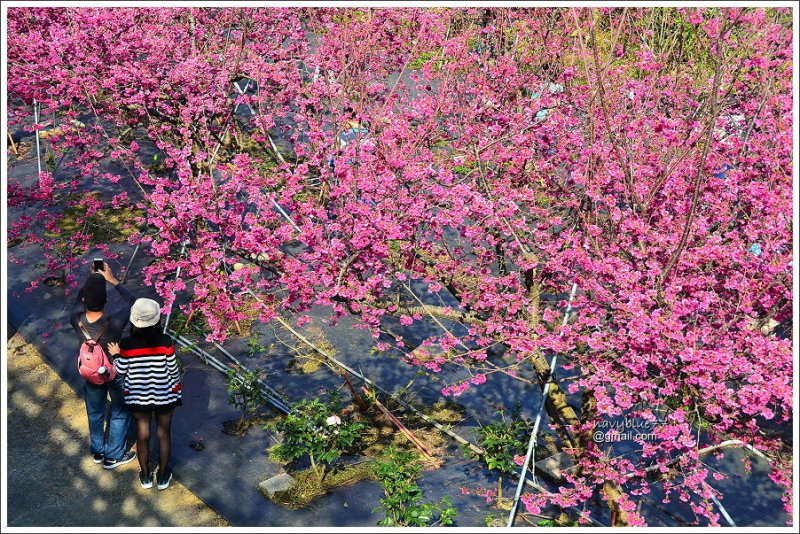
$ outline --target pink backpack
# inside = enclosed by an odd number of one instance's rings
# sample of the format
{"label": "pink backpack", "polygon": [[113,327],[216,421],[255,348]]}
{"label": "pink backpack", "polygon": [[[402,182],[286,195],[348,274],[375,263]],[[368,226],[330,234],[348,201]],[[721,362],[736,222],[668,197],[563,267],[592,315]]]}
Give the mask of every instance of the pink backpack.
{"label": "pink backpack", "polygon": [[98,385],[106,384],[114,379],[117,373],[115,368],[108,358],[104,350],[98,342],[108,325],[107,320],[97,335],[97,339],[92,338],[79,319],[78,323],[81,330],[87,339],[82,342],[78,358],[78,368],[80,376],[90,383]]}

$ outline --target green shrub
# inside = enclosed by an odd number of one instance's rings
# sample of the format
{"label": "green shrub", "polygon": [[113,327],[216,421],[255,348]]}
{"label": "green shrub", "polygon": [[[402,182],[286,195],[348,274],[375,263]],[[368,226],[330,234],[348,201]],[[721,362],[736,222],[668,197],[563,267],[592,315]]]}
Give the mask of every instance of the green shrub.
{"label": "green shrub", "polygon": [[500,474],[497,491],[497,504],[502,505],[502,486],[503,478],[512,474],[517,469],[517,465],[514,461],[515,456],[525,455],[531,429],[530,423],[520,418],[521,406],[517,401],[507,418],[503,410],[499,410],[502,419],[481,427],[478,431],[478,436],[476,444],[484,450],[485,454],[481,455],[469,449],[465,452],[469,455],[483,461],[489,470],[497,470]]}
{"label": "green shrub", "polygon": [[248,356],[253,357],[260,353],[266,352],[267,348],[261,342],[257,335],[253,335],[247,339],[248,347]]}
{"label": "green shrub", "polygon": [[264,376],[264,371],[259,369],[255,371],[238,369],[231,368],[227,372],[228,382],[227,386],[228,398],[228,403],[240,410],[240,417],[236,426],[237,430],[241,431],[245,424],[246,419],[256,413],[267,401],[265,394],[261,390],[259,382]]}
{"label": "green shrub", "polygon": [[416,483],[422,467],[417,461],[417,457],[411,452],[390,447],[383,459],[376,460],[374,465],[375,475],[384,488],[384,498],[380,499],[381,508],[385,514],[385,518],[378,522],[378,526],[432,526],[452,524],[456,513],[449,496],[445,496],[437,503],[422,503],[423,491]]}
{"label": "green shrub", "polygon": [[318,399],[300,401],[293,405],[290,413],[283,419],[267,426],[268,430],[280,432],[283,437],[283,441],[271,449],[272,457],[279,461],[289,462],[308,455],[312,469],[317,477],[321,481],[334,462],[346,452],[354,450],[360,442],[360,432],[366,425],[353,420],[352,416],[342,412],[340,402],[336,398],[325,404]]}

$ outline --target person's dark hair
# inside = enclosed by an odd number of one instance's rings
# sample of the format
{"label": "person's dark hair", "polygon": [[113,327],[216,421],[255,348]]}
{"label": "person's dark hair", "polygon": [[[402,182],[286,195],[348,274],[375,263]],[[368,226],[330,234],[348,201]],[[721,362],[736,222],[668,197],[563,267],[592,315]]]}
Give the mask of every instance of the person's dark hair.
{"label": "person's dark hair", "polygon": [[105,278],[100,273],[93,273],[86,281],[80,291],[78,297],[84,304],[88,311],[102,311],[107,301],[106,286]]}
{"label": "person's dark hair", "polygon": [[130,325],[131,337],[144,340],[148,342],[156,341],[162,333],[161,320],[159,319],[158,323],[147,327],[141,328],[135,326],[131,323]]}
{"label": "person's dark hair", "polygon": [[345,113],[347,114],[349,118],[355,119],[356,118],[356,114],[353,108],[349,106],[348,106],[344,108]]}

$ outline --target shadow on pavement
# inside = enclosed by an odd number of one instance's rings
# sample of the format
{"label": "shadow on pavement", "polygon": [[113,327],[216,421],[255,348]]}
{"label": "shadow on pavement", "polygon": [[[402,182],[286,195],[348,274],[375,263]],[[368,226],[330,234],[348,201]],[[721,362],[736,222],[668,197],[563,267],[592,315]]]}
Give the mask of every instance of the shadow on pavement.
{"label": "shadow on pavement", "polygon": [[175,480],[167,490],[142,489],[138,482],[138,462],[134,461],[113,470],[105,470],[89,456],[88,429],[83,399],[45,363],[38,351],[9,325],[9,338],[7,344],[7,504],[7,527],[143,526],[148,527],[225,527],[228,523]]}

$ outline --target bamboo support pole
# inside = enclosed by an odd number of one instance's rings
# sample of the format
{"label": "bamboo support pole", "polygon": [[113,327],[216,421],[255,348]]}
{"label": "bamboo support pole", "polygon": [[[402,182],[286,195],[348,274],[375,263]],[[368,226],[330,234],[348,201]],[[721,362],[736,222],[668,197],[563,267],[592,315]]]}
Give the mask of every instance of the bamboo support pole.
{"label": "bamboo support pole", "polygon": [[10,131],[7,130],[7,136],[10,143],[12,152],[13,154],[18,156],[19,152],[16,144],[10,132]]}
{"label": "bamboo support pole", "polygon": [[382,413],[400,430],[404,433],[415,447],[422,452],[428,461],[434,461],[433,457],[431,453],[427,448],[410,430],[379,401],[375,395],[370,394],[366,387],[362,386],[362,391],[368,395]]}
{"label": "bamboo support pole", "polygon": [[39,122],[39,105],[35,98],[33,104],[35,125],[37,126],[35,133],[36,142],[37,158],[38,172],[40,177],[42,172],[41,159],[41,153],[40,138],[38,126]]}
{"label": "bamboo support pole", "polygon": [[[544,389],[542,398],[531,435],[526,455],[520,470],[519,481],[509,515],[507,526],[509,528],[513,526],[524,482],[527,478],[527,473],[529,462],[534,465],[532,477],[534,483],[536,482],[535,473],[535,448],[538,437],[538,432],[545,404],[547,401],[547,396],[555,371],[557,359],[557,355],[554,355],[550,365],[550,369]],[[562,323],[562,327],[566,325],[572,308],[572,304],[577,290],[577,284],[573,283],[569,299]]]}

